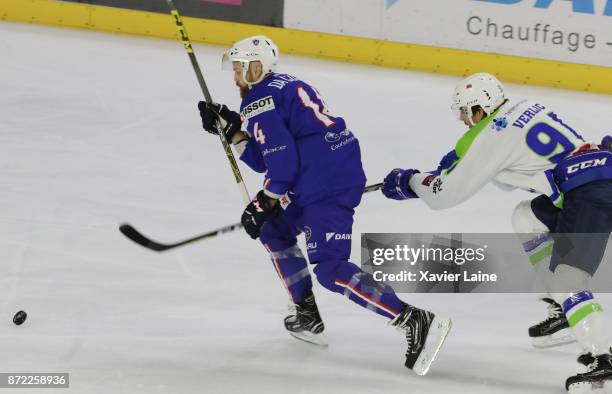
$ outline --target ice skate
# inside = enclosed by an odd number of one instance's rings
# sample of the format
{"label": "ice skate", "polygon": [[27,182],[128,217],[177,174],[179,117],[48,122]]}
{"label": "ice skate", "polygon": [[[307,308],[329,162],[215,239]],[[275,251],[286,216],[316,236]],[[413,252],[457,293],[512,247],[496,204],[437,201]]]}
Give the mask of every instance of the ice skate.
{"label": "ice skate", "polygon": [[589,353],[583,353],[577,358],[577,362],[587,367],[592,363],[594,362],[595,358],[592,354],[593,353],[587,352]]}
{"label": "ice skate", "polygon": [[587,365],[587,372],[575,375],[567,379],[566,384],[567,391],[571,394],[612,394],[612,353],[607,353],[598,356],[594,356],[590,354],[583,354],[578,358],[578,362]]}
{"label": "ice skate", "polygon": [[404,309],[390,324],[394,326],[399,330],[406,333],[406,337],[408,342],[408,348],[406,354],[405,366],[413,371],[418,375],[426,375],[441,348],[451,328],[452,323],[450,319],[438,317],[430,312],[407,305]]}
{"label": "ice skate", "polygon": [[324,324],[318,310],[315,300],[314,295],[310,294],[297,304],[290,305],[290,310],[291,314],[285,318],[284,323],[289,334],[296,338],[306,342],[321,346],[328,346],[323,334],[324,328]]}
{"label": "ice skate", "polygon": [[529,334],[532,344],[536,348],[547,348],[559,346],[577,341],[576,340],[570,329],[569,324],[564,314],[561,306],[551,298],[542,298],[542,301],[548,303],[548,315],[547,319],[529,328]]}

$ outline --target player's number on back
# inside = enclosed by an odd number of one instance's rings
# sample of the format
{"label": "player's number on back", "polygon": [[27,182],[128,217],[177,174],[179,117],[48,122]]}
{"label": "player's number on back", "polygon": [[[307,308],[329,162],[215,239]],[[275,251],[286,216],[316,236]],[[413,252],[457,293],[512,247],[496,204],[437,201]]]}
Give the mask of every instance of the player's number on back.
{"label": "player's number on back", "polygon": [[[528,147],[538,155],[548,157],[548,160],[554,163],[558,163],[576,148],[573,143],[559,131],[545,122],[535,124],[527,133],[526,140]],[[550,157],[555,151],[560,152]],[[558,150],[561,146],[561,151]]]}
{"label": "player's number on back", "polygon": [[326,127],[330,127],[336,123],[327,115],[330,115],[329,110],[325,106],[320,98],[318,97],[322,104],[321,106],[317,103],[312,100],[308,93],[301,85],[298,89],[298,94],[303,104],[308,108],[312,109],[316,118],[323,123]]}

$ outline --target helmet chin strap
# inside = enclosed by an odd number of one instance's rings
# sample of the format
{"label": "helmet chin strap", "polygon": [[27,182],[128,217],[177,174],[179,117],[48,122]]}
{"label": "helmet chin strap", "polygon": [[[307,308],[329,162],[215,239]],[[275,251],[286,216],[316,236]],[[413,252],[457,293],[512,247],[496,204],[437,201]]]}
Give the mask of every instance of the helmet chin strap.
{"label": "helmet chin strap", "polygon": [[468,115],[467,109],[461,108],[460,110],[464,115],[467,119],[467,122],[470,128],[474,127],[475,125],[472,120],[472,117]]}
{"label": "helmet chin strap", "polygon": [[247,74],[250,67],[250,62],[242,62],[242,74],[243,78],[249,89],[250,90],[255,85],[259,83],[263,80],[266,75],[263,71],[259,78],[255,81],[254,82],[250,82],[247,77]]}

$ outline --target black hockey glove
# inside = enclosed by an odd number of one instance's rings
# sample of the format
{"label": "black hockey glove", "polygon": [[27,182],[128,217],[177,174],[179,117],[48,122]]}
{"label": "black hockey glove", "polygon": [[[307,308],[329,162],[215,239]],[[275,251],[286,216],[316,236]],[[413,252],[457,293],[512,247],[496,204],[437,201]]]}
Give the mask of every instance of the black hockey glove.
{"label": "black hockey glove", "polygon": [[203,101],[199,101],[198,107],[202,121],[203,129],[212,134],[219,134],[219,132],[223,132],[227,141],[231,143],[232,139],[236,133],[241,132],[241,118],[239,114],[231,110],[226,106],[222,104],[212,103],[207,103]]}
{"label": "black hockey glove", "polygon": [[601,146],[602,149],[607,150],[612,152],[612,137],[611,135],[607,135],[602,139]]}
{"label": "black hockey glove", "polygon": [[273,205],[274,200],[266,195],[262,189],[245,209],[241,218],[241,222],[249,236],[253,239],[257,239],[260,235],[260,231],[265,222],[272,218],[277,217],[281,212],[280,204],[277,202]]}

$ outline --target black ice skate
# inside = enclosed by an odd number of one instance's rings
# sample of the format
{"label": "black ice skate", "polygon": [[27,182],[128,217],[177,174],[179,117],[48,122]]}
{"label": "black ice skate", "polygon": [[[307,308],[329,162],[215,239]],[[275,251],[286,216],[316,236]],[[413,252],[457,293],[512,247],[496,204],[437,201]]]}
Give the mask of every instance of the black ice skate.
{"label": "black ice skate", "polygon": [[566,389],[570,394],[603,393],[607,394],[612,393],[612,353],[608,353],[597,356],[593,356],[589,354],[581,355],[578,360],[581,363],[590,362],[587,366],[588,371],[585,373],[580,373],[567,379],[566,384]]}
{"label": "black ice skate", "polygon": [[408,343],[408,348],[406,354],[405,366],[419,375],[425,375],[436,357],[446,338],[450,330],[452,323],[450,319],[440,318],[429,312],[407,305],[402,311],[390,324],[396,327],[400,331],[405,332]]}
{"label": "black ice skate", "polygon": [[589,353],[584,353],[580,355],[577,359],[577,362],[587,367],[594,362],[595,358],[592,354],[593,353],[587,352]]}
{"label": "black ice skate", "polygon": [[549,348],[575,342],[576,340],[569,327],[569,324],[563,312],[561,305],[549,298],[542,298],[542,301],[548,303],[548,318],[545,320],[529,328],[529,336],[531,337],[532,345],[537,348]]}
{"label": "black ice skate", "polygon": [[291,314],[285,318],[284,322],[288,333],[298,339],[314,344],[322,346],[328,346],[323,336],[324,324],[318,310],[315,300],[314,295],[310,294],[297,304],[290,305]]}

